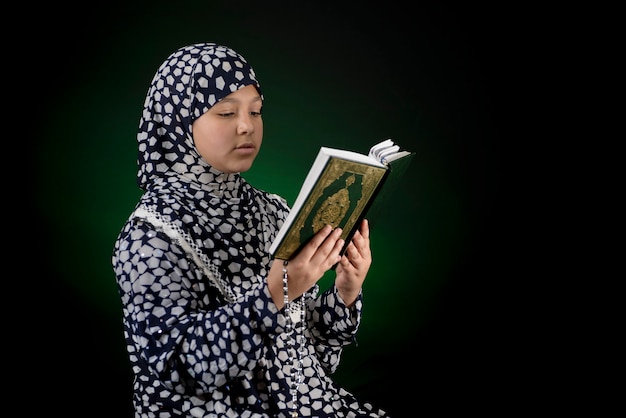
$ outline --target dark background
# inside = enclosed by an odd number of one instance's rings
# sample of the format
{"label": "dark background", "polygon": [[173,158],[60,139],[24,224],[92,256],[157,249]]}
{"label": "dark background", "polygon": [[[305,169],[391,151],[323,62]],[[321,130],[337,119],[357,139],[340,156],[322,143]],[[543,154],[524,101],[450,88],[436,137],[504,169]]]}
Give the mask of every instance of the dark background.
{"label": "dark background", "polygon": [[38,39],[31,43],[14,42],[25,65],[23,79],[28,88],[25,111],[27,139],[18,151],[33,163],[20,174],[31,182],[23,199],[30,209],[20,216],[31,220],[36,249],[17,254],[32,278],[14,284],[33,318],[17,326],[34,340],[19,355],[20,382],[32,395],[31,411],[60,412],[64,416],[131,417],[131,377],[123,340],[120,305],[110,259],[115,237],[140,195],[135,183],[136,131],[147,88],[158,66],[173,50],[190,43],[210,41],[228,45],[244,55],[254,66],[266,97],[264,146],[252,170],[243,176],[260,188],[277,192],[292,202],[320,145],[366,152],[372,144],[389,137],[417,154],[400,191],[390,200],[387,214],[372,231],[374,264],[365,285],[365,312],[358,346],[347,349],[336,380],[363,399],[379,405],[398,418],[408,409],[415,414],[431,411],[496,412],[526,408],[542,394],[525,386],[523,376],[529,374],[532,354],[518,308],[524,286],[520,280],[526,267],[518,252],[527,222],[520,215],[512,169],[522,124],[517,120],[525,102],[521,98],[532,86],[523,55],[532,33],[521,10],[439,2],[365,4],[299,2],[282,5],[277,2],[154,1],[92,4],[89,10],[72,10],[60,4],[39,9],[32,28]]}

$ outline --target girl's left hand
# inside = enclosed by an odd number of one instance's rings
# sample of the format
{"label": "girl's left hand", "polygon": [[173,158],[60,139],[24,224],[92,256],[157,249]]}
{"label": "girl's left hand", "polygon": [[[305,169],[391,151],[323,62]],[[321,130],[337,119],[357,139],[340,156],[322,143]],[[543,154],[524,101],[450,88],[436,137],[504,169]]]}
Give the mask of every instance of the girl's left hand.
{"label": "girl's left hand", "polygon": [[339,263],[336,268],[336,275],[335,284],[341,297],[346,305],[349,307],[356,301],[372,262],[372,257],[370,248],[369,229],[369,225],[367,220],[363,220],[360,227],[354,235]]}

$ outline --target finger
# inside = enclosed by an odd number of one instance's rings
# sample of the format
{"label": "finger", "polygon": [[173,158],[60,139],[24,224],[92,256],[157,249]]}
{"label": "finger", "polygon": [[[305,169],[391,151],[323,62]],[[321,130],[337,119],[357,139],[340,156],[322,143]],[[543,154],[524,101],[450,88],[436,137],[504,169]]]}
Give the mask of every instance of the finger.
{"label": "finger", "polygon": [[368,250],[369,252],[369,239],[365,238],[361,233],[357,231],[353,237],[352,242],[351,242],[360,253],[365,254]]}
{"label": "finger", "polygon": [[360,234],[366,239],[369,239],[370,235],[369,222],[367,219],[363,219],[363,220],[359,229]]}
{"label": "finger", "polygon": [[348,246],[345,254],[346,258],[350,264],[354,264],[360,256],[359,250],[357,248],[353,242],[351,242]]}
{"label": "finger", "polygon": [[[341,239],[342,229],[338,228],[332,230],[332,226],[328,225],[319,233],[315,235],[311,241],[309,253],[306,255],[309,257],[309,261],[321,264],[328,264],[332,265],[338,262],[340,258],[339,254],[346,240]],[[329,227],[329,231],[325,229]]]}
{"label": "finger", "polygon": [[350,260],[347,254],[343,254],[345,255],[340,259],[340,265],[345,269],[352,267],[351,261]]}
{"label": "finger", "polygon": [[369,224],[367,220],[364,220],[361,227],[359,231],[360,241],[361,244],[365,246],[369,246],[370,233]]}
{"label": "finger", "polygon": [[341,239],[342,229],[340,228],[336,228],[325,238],[323,243],[319,247],[318,251],[321,251],[323,255],[327,256],[337,248],[339,248],[339,252],[340,251],[345,241]]}
{"label": "finger", "polygon": [[318,250],[318,253],[333,265],[339,261],[341,257],[340,254],[345,244],[345,240],[340,238],[342,232],[340,228],[336,228],[332,234],[328,236],[324,242]]}
{"label": "finger", "polygon": [[350,242],[347,248],[346,253],[351,257],[357,256],[359,252],[357,246],[353,240],[352,242]]}
{"label": "finger", "polygon": [[331,225],[326,225],[317,232],[306,245],[302,249],[300,253],[306,255],[310,259],[316,253],[318,249],[325,241],[327,237],[331,234],[333,230]]}

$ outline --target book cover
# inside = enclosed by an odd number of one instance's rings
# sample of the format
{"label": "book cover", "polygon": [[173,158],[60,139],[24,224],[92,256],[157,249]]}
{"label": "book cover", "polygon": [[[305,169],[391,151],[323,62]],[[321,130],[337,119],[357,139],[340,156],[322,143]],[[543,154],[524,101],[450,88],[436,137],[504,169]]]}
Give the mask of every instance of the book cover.
{"label": "book cover", "polygon": [[[397,159],[385,163],[364,155],[322,147],[307,177],[290,214],[269,250],[276,258],[289,260],[322,228],[327,224],[344,229],[341,237],[347,241],[342,251],[342,255],[364,216],[377,216],[384,204],[378,196],[391,194],[397,184],[398,178],[402,176],[414,154],[405,152]],[[307,185],[312,185],[310,191],[306,192]]]}

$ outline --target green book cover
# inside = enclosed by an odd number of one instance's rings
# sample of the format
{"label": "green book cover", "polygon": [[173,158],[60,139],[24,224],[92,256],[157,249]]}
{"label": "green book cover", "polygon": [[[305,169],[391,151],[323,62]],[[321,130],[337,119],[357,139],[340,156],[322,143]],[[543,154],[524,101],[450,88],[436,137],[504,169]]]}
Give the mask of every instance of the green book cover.
{"label": "green book cover", "polygon": [[281,243],[276,250],[274,256],[281,259],[291,259],[320,229],[329,224],[335,228],[339,227],[343,229],[342,238],[347,240],[356,227],[371,199],[374,195],[386,173],[388,169],[362,163],[331,157],[324,168],[319,178]]}

